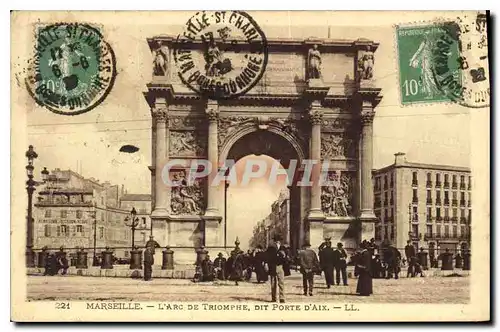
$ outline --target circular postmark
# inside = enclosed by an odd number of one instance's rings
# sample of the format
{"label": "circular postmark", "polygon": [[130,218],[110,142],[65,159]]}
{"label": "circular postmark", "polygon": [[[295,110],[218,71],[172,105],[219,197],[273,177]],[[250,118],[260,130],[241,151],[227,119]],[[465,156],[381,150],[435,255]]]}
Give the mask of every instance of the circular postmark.
{"label": "circular postmark", "polygon": [[57,23],[36,28],[35,57],[30,61],[26,83],[28,90],[37,103],[58,114],[69,115],[75,115],[87,112],[101,103],[109,93],[114,83],[116,76],[116,62],[114,53],[110,45],[106,42],[98,29],[87,24],[75,24]]}
{"label": "circular postmark", "polygon": [[473,108],[489,107],[490,103],[490,86],[488,66],[488,54],[486,32],[486,23],[479,14],[476,20],[468,23],[466,17],[459,18],[458,22],[450,22],[439,25],[442,33],[433,35],[433,39],[428,41],[433,46],[431,50],[431,69],[437,88],[450,100],[466,107]]}
{"label": "circular postmark", "polygon": [[174,58],[179,76],[182,82],[193,91],[209,99],[230,99],[243,95],[258,83],[265,71],[268,59],[267,41],[263,32],[256,22],[247,13],[239,11],[223,11],[209,12],[203,11],[197,13],[189,19],[182,34],[177,37],[174,54]]}

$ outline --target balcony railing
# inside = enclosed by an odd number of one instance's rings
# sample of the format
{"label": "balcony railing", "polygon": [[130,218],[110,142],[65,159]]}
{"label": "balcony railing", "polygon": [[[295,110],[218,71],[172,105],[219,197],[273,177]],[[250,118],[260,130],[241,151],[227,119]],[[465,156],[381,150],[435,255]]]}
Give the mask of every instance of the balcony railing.
{"label": "balcony railing", "polygon": [[471,190],[471,185],[469,182],[467,189],[470,190]]}
{"label": "balcony railing", "polygon": [[460,220],[461,225],[462,224],[466,224],[466,220],[468,220],[464,217],[461,217]]}
{"label": "balcony railing", "polygon": [[457,189],[458,188],[458,184],[455,182],[456,183],[452,183],[452,189]]}
{"label": "balcony railing", "polygon": [[384,206],[388,206],[388,200],[384,200]]}
{"label": "balcony railing", "polygon": [[433,239],[434,234],[432,233],[425,233],[424,237],[424,241],[426,241],[430,239]]}
{"label": "balcony railing", "polygon": [[437,216],[436,219],[436,221],[442,221],[443,220],[441,216]]}
{"label": "balcony railing", "polygon": [[442,186],[446,189],[448,189],[450,185],[449,182],[444,182],[444,186]]}
{"label": "balcony railing", "polygon": [[412,180],[412,185],[414,186],[418,186],[418,180]]}
{"label": "balcony railing", "polygon": [[418,203],[418,197],[413,197],[412,199],[412,203]]}
{"label": "balcony railing", "polygon": [[449,216],[444,216],[444,221],[447,222],[450,220]]}
{"label": "balcony railing", "polygon": [[449,199],[445,199],[444,201],[444,205],[449,205],[450,204]]}
{"label": "balcony railing", "polygon": [[427,198],[426,201],[427,204],[432,204],[432,198]]}
{"label": "balcony railing", "polygon": [[452,199],[452,206],[457,206],[458,204],[458,200],[456,199]]}
{"label": "balcony railing", "polygon": [[466,190],[464,189],[466,188],[465,183],[461,183],[460,185],[460,189],[462,190]]}
{"label": "balcony railing", "polygon": [[451,219],[453,223],[457,223],[458,219],[458,217],[452,217]]}
{"label": "balcony railing", "polygon": [[467,207],[471,207],[471,199],[470,198],[467,205],[469,206]]}
{"label": "balcony railing", "polygon": [[438,186],[440,189],[441,185],[441,181],[436,181],[435,185],[436,189]]}
{"label": "balcony railing", "polygon": [[394,205],[394,199],[391,198],[390,201],[390,205]]}
{"label": "balcony railing", "polygon": [[441,201],[442,202],[440,198],[436,198],[436,205],[441,205]]}
{"label": "balcony railing", "polygon": [[463,207],[465,206],[465,200],[460,200],[460,206]]}
{"label": "balcony railing", "polygon": [[426,184],[427,189],[428,188],[432,188],[432,181],[427,181]]}

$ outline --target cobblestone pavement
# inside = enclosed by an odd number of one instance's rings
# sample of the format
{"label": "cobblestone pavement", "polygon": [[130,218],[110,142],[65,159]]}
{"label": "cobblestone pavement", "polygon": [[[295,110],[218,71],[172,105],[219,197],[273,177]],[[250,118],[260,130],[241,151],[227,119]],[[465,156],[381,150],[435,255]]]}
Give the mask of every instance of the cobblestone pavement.
{"label": "cobblestone pavement", "polygon": [[[91,300],[144,301],[259,301],[266,302],[270,300],[270,283],[260,284],[252,282],[241,282],[238,287],[232,282],[222,282],[194,283],[188,280],[170,279],[155,279],[148,282],[138,279],[70,276],[29,276],[27,290],[29,300]],[[327,289],[323,278],[315,276],[314,297],[302,296],[302,282],[301,275],[295,272],[285,279],[285,292],[287,302],[323,302],[327,301],[352,302],[407,303],[469,303],[469,277],[457,277],[401,278],[397,280],[374,279],[374,295],[369,297],[360,297],[355,295],[357,279],[349,279],[349,286],[337,286]]]}

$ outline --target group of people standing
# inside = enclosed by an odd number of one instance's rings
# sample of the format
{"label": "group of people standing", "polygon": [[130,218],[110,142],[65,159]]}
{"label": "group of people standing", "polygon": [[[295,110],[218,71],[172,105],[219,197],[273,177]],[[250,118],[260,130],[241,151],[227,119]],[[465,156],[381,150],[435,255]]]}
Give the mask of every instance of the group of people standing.
{"label": "group of people standing", "polygon": [[54,253],[51,252],[47,253],[45,260],[45,268],[44,275],[53,276],[58,274],[62,269],[62,275],[66,275],[69,264],[64,247],[61,247],[59,251]]}

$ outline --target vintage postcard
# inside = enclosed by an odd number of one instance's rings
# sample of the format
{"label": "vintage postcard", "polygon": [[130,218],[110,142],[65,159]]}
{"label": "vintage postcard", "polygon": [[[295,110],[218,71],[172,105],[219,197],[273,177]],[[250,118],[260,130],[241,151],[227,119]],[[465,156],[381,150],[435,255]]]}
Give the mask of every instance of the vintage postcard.
{"label": "vintage postcard", "polygon": [[11,13],[11,239],[11,319],[18,322],[61,321],[169,322],[220,321],[254,322],[459,321],[490,321],[490,236],[489,175],[490,81],[488,42],[488,11],[412,12],[280,12],[223,10],[190,12],[41,12],[15,11]]}

